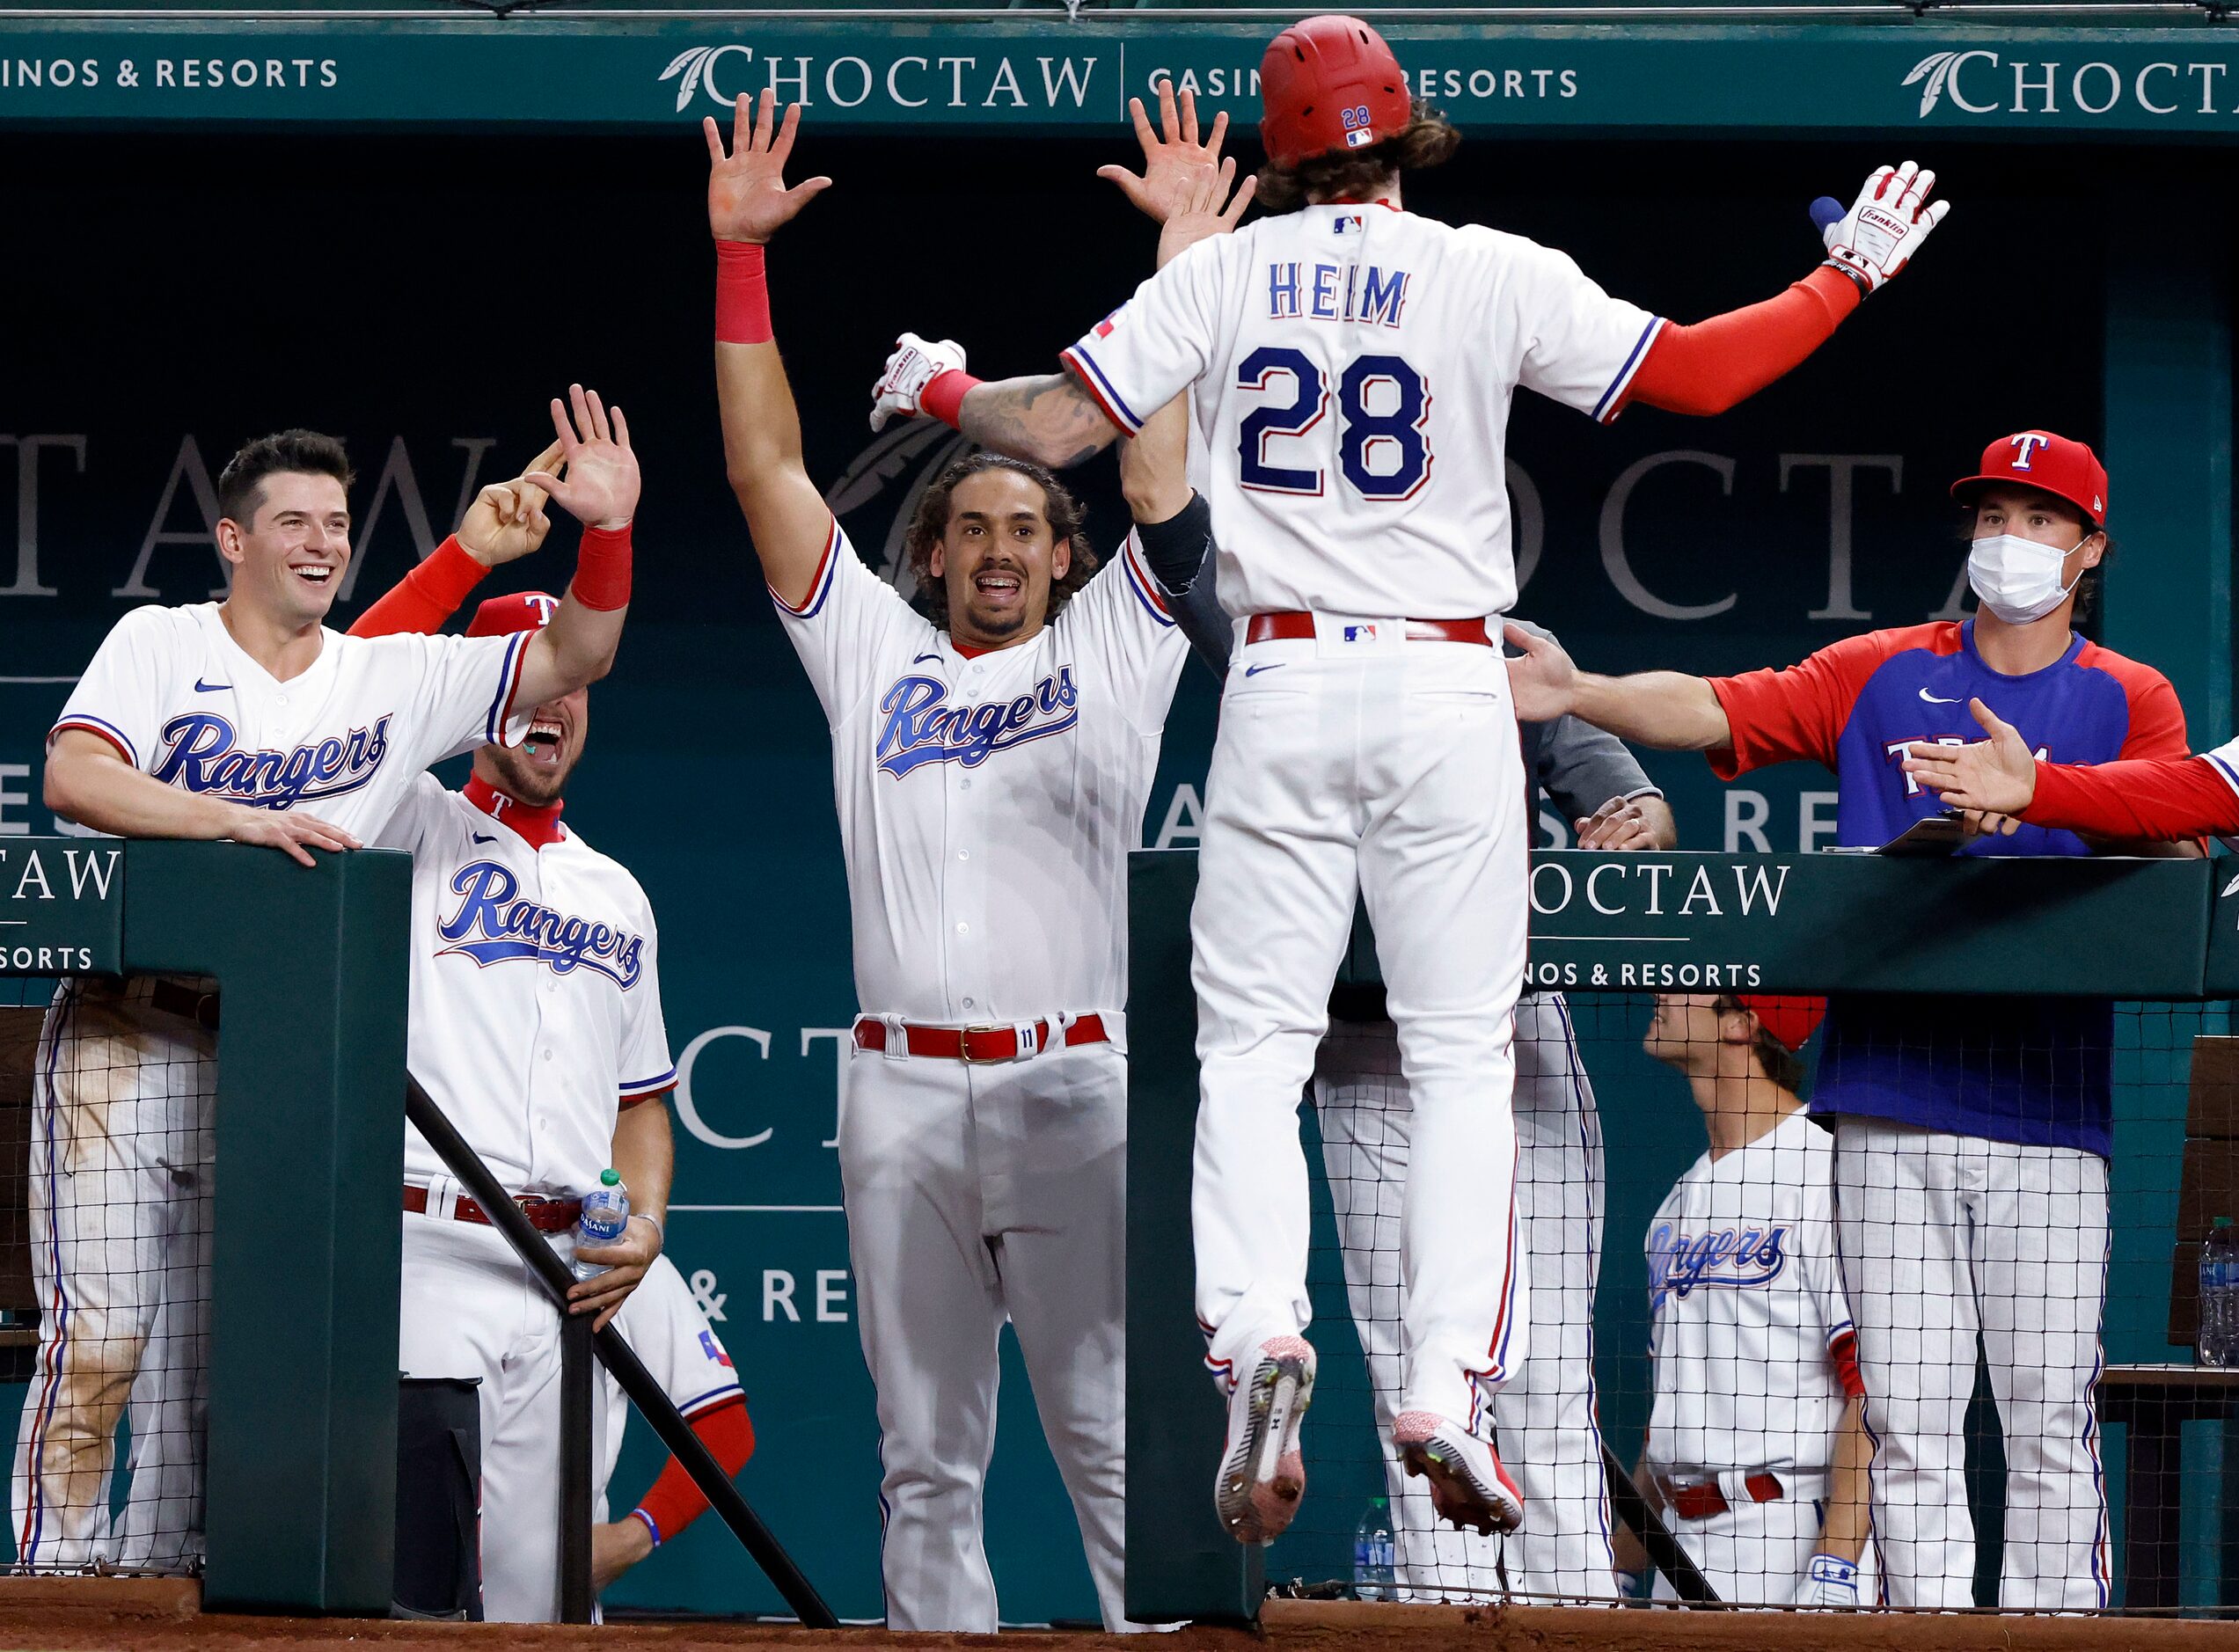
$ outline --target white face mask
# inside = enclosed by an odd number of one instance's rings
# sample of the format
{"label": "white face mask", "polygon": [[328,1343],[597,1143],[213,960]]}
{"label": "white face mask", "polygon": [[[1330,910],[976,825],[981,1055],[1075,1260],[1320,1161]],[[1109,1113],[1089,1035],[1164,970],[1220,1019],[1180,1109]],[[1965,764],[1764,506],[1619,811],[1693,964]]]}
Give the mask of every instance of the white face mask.
{"label": "white face mask", "polygon": [[1982,605],[2007,625],[2023,625],[2045,617],[2064,601],[2077,581],[2060,582],[2064,558],[2077,547],[2059,548],[2008,533],[1972,540],[1968,560],[1969,582]]}

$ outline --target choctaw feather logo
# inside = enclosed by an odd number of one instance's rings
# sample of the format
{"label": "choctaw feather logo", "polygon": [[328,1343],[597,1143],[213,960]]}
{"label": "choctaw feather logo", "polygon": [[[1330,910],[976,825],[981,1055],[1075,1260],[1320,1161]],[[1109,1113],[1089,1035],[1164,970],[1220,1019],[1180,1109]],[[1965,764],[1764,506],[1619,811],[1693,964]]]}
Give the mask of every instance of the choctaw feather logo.
{"label": "choctaw feather logo", "polygon": [[1951,49],[1928,55],[1917,63],[1900,84],[1905,87],[1924,81],[1919,113],[1923,118],[1938,104],[1949,76],[1959,54]]}

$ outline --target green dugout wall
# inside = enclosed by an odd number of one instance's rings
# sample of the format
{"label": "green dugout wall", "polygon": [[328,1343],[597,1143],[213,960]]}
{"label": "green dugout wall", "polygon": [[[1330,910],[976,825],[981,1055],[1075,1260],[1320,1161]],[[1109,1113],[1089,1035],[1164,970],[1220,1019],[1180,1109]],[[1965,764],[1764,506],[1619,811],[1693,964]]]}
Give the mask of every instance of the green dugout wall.
{"label": "green dugout wall", "polygon": [[[723,479],[709,376],[699,118],[767,84],[807,104],[801,162],[838,179],[772,254],[775,317],[797,380],[809,461],[865,559],[898,582],[896,523],[947,450],[919,433],[868,438],[862,395],[898,329],[965,340],[982,373],[1039,370],[1149,268],[1152,234],[1092,173],[1130,151],[1123,101],[1165,69],[1240,120],[1246,164],[1260,45],[1287,13],[1212,7],[743,9],[532,4],[504,17],[373,0],[327,9],[274,0],[256,10],[80,4],[0,18],[0,202],[22,256],[0,267],[0,311],[11,319],[0,450],[0,845],[55,828],[37,798],[42,735],[99,637],[134,603],[208,601],[223,579],[209,538],[209,479],[244,436],[298,421],[343,434],[358,462],[358,551],[342,624],[435,545],[472,492],[542,446],[545,398],[578,378],[626,406],[648,467],[639,593],[567,818],[642,880],[662,923],[664,1007],[681,1068],[676,1256],[747,1378],[761,1444],[742,1482],[843,1616],[878,1612],[876,1457],[831,1141],[840,1034],[856,1008],[822,714],[769,609]],[[1523,398],[1511,445],[1527,615],[1552,625],[1587,665],[1723,670],[1787,662],[1856,630],[1965,610],[1943,487],[1998,433],[2040,423],[2093,439],[2111,464],[2118,540],[2096,634],[2172,676],[2201,745],[2229,728],[2229,135],[2239,129],[2239,31],[2187,4],[2025,10],[1869,4],[1409,10],[1377,15],[1469,140],[1409,201],[1562,245],[1610,289],[1683,320],[1767,296],[1814,257],[1804,204],[1906,155],[1939,168],[1957,208],[1918,263],[1790,380],[1713,422],[1636,410],[1607,430]],[[1018,1363],[1007,1356],[988,1531],[1008,1619],[1081,1618],[1094,1602]],[[1688,851],[1787,853],[1830,841],[1829,778],[1795,766],[1720,787],[1694,758],[1657,758]],[[778,1610],[721,1531],[695,1528],[624,1582],[620,1604]],[[1178,694],[1141,842],[1192,847],[1215,710],[1212,683],[1192,669]],[[1692,1153],[1634,1072],[1596,1074],[1612,1143]],[[1605,1305],[1637,1296],[1639,1210],[1612,1208]],[[1109,460],[1080,472],[1098,545],[1116,544],[1123,517]],[[564,528],[543,559],[503,571],[492,589],[559,585],[574,543]],[[1671,239],[1684,202],[1709,202],[1718,238],[1680,254]],[[2124,1358],[2166,1354],[2145,1311],[2118,1325]],[[626,1492],[659,1461],[634,1439],[620,1469]],[[489,230],[494,200],[520,208],[502,235]]]}

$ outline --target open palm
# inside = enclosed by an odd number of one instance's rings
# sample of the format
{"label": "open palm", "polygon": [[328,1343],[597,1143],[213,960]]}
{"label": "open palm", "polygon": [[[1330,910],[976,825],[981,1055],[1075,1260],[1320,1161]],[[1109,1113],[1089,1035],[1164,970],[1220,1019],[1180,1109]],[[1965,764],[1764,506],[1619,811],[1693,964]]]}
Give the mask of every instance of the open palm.
{"label": "open palm", "polygon": [[731,150],[727,155],[718,125],[711,116],[702,121],[710,157],[708,210],[711,232],[716,239],[762,244],[765,243],[815,195],[830,185],[831,179],[818,175],[788,189],[782,176],[799,127],[799,105],[787,107],[781,126],[776,119],[774,92],[766,88],[760,96],[757,115],[743,95],[734,103]]}
{"label": "open palm", "polygon": [[542,469],[529,471],[522,479],[540,489],[585,525],[615,529],[626,524],[633,515],[640,488],[640,471],[621,408],[604,406],[596,393],[571,384],[567,404],[555,398],[550,406],[565,467],[565,478]]}
{"label": "open palm", "polygon": [[1117,185],[1133,205],[1160,225],[1192,205],[1203,183],[1218,170],[1228,117],[1225,112],[1218,114],[1202,143],[1193,91],[1183,90],[1178,104],[1171,79],[1159,82],[1160,124],[1154,134],[1140,99],[1130,99],[1130,112],[1143,153],[1144,171],[1140,177],[1116,164],[1101,167],[1097,175]]}

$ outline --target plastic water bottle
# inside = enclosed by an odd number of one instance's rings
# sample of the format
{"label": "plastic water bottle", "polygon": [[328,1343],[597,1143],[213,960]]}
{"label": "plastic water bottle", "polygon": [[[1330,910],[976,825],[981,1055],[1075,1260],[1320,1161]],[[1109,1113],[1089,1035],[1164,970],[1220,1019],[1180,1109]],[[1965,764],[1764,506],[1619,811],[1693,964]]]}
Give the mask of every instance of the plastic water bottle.
{"label": "plastic water bottle", "polygon": [[2199,1266],[2199,1316],[2196,1356],[2199,1365],[2218,1367],[2239,1366],[2239,1233],[2228,1216],[2219,1216],[2203,1248]]}
{"label": "plastic water bottle", "polygon": [[1354,1579],[1356,1597],[1363,1601],[1395,1599],[1395,1545],[1387,1497],[1372,1497],[1357,1528],[1354,1549]]}
{"label": "plastic water bottle", "polygon": [[[601,1172],[600,1185],[584,1196],[579,1219],[573,1231],[576,1248],[608,1246],[619,1241],[625,1233],[630,1216],[630,1199],[618,1171],[611,1167]],[[578,1261],[573,1266],[578,1279],[588,1279],[609,1270],[606,1266]]]}

